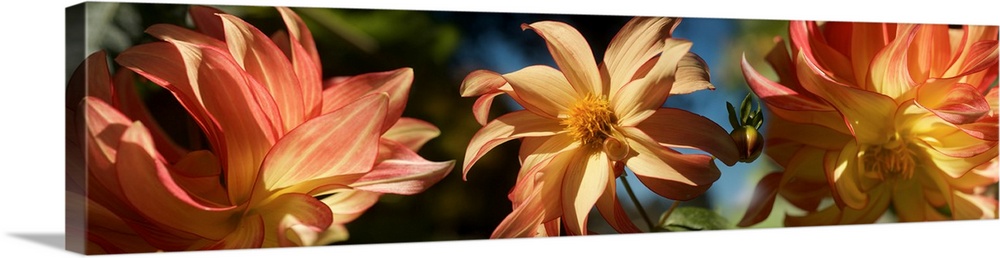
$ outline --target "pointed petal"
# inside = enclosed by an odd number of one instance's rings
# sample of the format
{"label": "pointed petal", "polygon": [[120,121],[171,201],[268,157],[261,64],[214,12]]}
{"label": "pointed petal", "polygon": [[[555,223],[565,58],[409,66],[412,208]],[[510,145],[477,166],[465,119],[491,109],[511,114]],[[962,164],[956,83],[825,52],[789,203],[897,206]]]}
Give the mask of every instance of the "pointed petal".
{"label": "pointed petal", "polygon": [[575,91],[563,75],[559,71],[547,66],[541,65],[529,66],[517,71],[503,75],[503,78],[509,83],[520,99],[519,103],[528,110],[534,112],[539,115],[549,117],[554,119],[565,113],[572,107],[577,100],[581,99],[585,96]]}
{"label": "pointed petal", "polygon": [[644,132],[661,145],[688,148],[694,148],[708,152],[729,166],[734,165],[739,159],[739,152],[734,142],[727,131],[714,122],[702,116],[684,110],[672,108],[660,108],[648,118],[635,127]]}
{"label": "pointed petal", "polygon": [[562,216],[563,212],[561,197],[565,171],[576,154],[575,148],[573,151],[564,151],[557,155],[544,167],[520,178],[511,193],[511,201],[515,203],[514,210],[499,224],[490,238],[533,237],[537,235],[540,224],[547,221],[552,221]]}
{"label": "pointed petal", "polygon": [[908,49],[917,31],[914,26],[905,26],[899,30],[903,30],[905,34],[901,37],[896,39],[891,42],[882,50],[876,54],[871,63],[869,75],[874,91],[885,95],[891,98],[895,98],[904,94],[911,90],[916,84],[910,74],[908,64]]}
{"label": "pointed petal", "polygon": [[610,94],[615,94],[619,89],[630,81],[644,63],[661,52],[664,39],[669,38],[672,32],[680,22],[680,18],[658,17],[635,17],[625,24],[611,41],[605,54],[603,63],[606,67],[610,76],[609,85]]}
{"label": "pointed petal", "polygon": [[628,144],[635,153],[625,161],[629,169],[634,172],[641,182],[654,192],[664,197],[675,200],[690,200],[704,193],[721,175],[712,158],[708,155],[690,154],[682,154],[659,145],[651,138],[638,129],[626,127],[623,130]]}
{"label": "pointed petal", "polygon": [[361,97],[373,93],[387,93],[389,97],[388,108],[387,113],[380,132],[384,132],[390,128],[401,116],[406,105],[409,91],[413,78],[413,70],[410,68],[401,68],[396,70],[383,72],[368,73],[352,77],[342,82],[333,85],[329,85],[323,92],[323,106],[322,113],[325,114],[341,108],[355,101]]}
{"label": "pointed petal", "polygon": [[507,82],[500,74],[486,70],[477,70],[470,73],[464,78],[460,88],[460,95],[463,97],[477,96],[493,92],[495,92],[506,84]]}
{"label": "pointed petal", "polygon": [[480,125],[484,125],[488,122],[489,118],[489,112],[494,98],[505,93],[500,91],[491,93],[485,94],[479,97],[476,101],[473,106],[473,113],[476,120]]}
{"label": "pointed petal", "polygon": [[104,178],[108,174],[103,172],[111,171],[114,165],[121,136],[132,122],[125,116],[105,102],[97,98],[91,97],[84,98],[85,119],[87,132],[87,161],[92,170],[91,174],[97,176],[99,181],[104,181],[106,186],[117,185],[117,180],[113,178]]}
{"label": "pointed petal", "polygon": [[[997,157],[997,144],[994,142],[992,147],[988,149],[967,157],[960,157],[963,155],[956,155],[959,157],[949,156],[937,151],[927,151],[928,158],[919,160],[922,166],[932,166],[938,169],[945,174],[952,178],[958,178],[964,176],[971,170],[980,165],[988,162]],[[981,146],[972,145],[976,148],[981,148]]]}
{"label": "pointed petal", "polygon": [[798,76],[802,82],[803,87],[825,100],[838,110],[842,115],[848,127],[860,143],[882,142],[883,138],[892,135],[887,132],[891,114],[895,113],[896,105],[893,99],[881,94],[856,89],[839,83],[828,77],[811,61],[800,56],[798,68]]}
{"label": "pointed petal", "polygon": [[693,52],[688,52],[679,62],[677,67],[675,83],[671,88],[670,94],[686,94],[701,90],[713,90],[716,88],[710,82],[710,75],[708,65],[703,59]]}
{"label": "pointed petal", "polygon": [[789,35],[792,44],[792,48],[798,50],[796,57],[807,59],[817,64],[817,67],[830,77],[855,85],[854,81],[854,77],[851,64],[845,56],[827,44],[818,25],[815,21],[791,21],[789,24]]}
{"label": "pointed petal", "polygon": [[569,83],[579,96],[590,94],[598,96],[607,94],[603,87],[596,62],[589,45],[580,33],[572,27],[562,22],[548,21],[543,21],[534,23],[521,25],[522,30],[532,29],[545,40],[551,55]]}
{"label": "pointed petal", "polygon": [[121,69],[114,75],[114,82],[116,107],[128,117],[140,121],[150,129],[153,138],[158,148],[158,152],[169,162],[175,162],[188,152],[182,147],[172,140],[152,115],[144,102],[139,96],[137,90],[138,85],[134,84],[135,77],[135,73],[127,69]]}
{"label": "pointed petal", "polygon": [[320,200],[328,205],[333,215],[333,221],[338,224],[345,224],[350,222],[357,218],[365,211],[376,203],[382,194],[368,191],[354,190],[343,190],[335,193],[331,196]]}
{"label": "pointed petal", "polygon": [[142,124],[138,122],[129,127],[122,136],[118,154],[116,167],[118,179],[125,197],[132,206],[146,217],[156,222],[210,239],[222,239],[237,226],[231,219],[238,207],[216,207],[206,206],[196,201],[179,187],[172,178],[166,166],[157,158],[153,144],[148,132]]}
{"label": "pointed petal", "polygon": [[585,235],[588,216],[590,211],[604,192],[612,173],[612,164],[605,152],[590,150],[588,151],[578,151],[566,170],[562,187],[563,224],[567,226],[567,234],[580,235]]}
{"label": "pointed petal", "polygon": [[388,98],[386,93],[368,95],[360,99],[355,103],[338,110],[310,120],[290,132],[271,148],[261,166],[265,189],[278,189],[293,185],[310,179],[327,177],[347,173],[356,173],[370,170],[373,166],[378,147],[379,132],[386,113]]}
{"label": "pointed petal", "polygon": [[886,24],[872,23],[853,23],[853,29],[850,38],[852,39],[850,56],[855,77],[855,82],[859,85],[861,89],[873,89],[869,77],[870,66],[878,52],[882,50],[889,43],[889,39],[885,36],[889,29]]}
{"label": "pointed petal", "polygon": [[[749,63],[744,55],[741,62],[741,68],[745,78],[750,88],[759,98],[770,106],[776,107],[788,110],[828,111],[833,109],[827,104],[809,97],[812,94],[805,90],[797,91],[782,84],[776,83],[765,77],[754,69]],[[783,83],[787,79],[782,76]],[[794,85],[798,86],[798,81],[796,80]],[[788,67],[793,67],[789,61]],[[786,66],[779,66],[775,69],[778,69]],[[795,75],[794,70],[789,73]],[[796,77],[790,79],[798,78]]]}
{"label": "pointed petal", "polygon": [[622,207],[616,195],[616,191],[615,176],[609,176],[608,181],[604,190],[596,204],[598,211],[608,224],[619,233],[641,233],[628,216],[626,212]]}
{"label": "pointed petal", "polygon": [[669,38],[664,41],[663,51],[652,70],[642,79],[633,81],[625,86],[610,100],[612,108],[618,117],[620,126],[634,126],[650,115],[665,102],[675,81],[675,76],[679,62],[688,52],[692,44],[691,41]]}
{"label": "pointed petal", "polygon": [[943,25],[923,25],[918,28],[913,40],[914,43],[909,46],[908,55],[909,74],[913,76],[915,82],[922,82],[929,78],[940,78],[948,67],[951,57],[951,53],[948,32],[948,27]]}
{"label": "pointed petal", "polygon": [[221,20],[217,14],[225,14],[225,12],[215,8],[207,6],[194,5],[189,8],[190,16],[199,32],[203,34],[219,40],[225,40],[225,30]]}
{"label": "pointed petal", "polygon": [[[221,49],[227,49],[226,43],[219,39],[185,28],[170,24],[155,24],[146,29],[145,32],[156,38],[166,41],[180,41],[195,45],[200,45],[209,46]],[[216,19],[220,19],[213,15],[212,18]],[[219,26],[222,25],[220,20]]]}
{"label": "pointed petal", "polygon": [[412,151],[417,151],[428,141],[440,135],[440,130],[434,125],[422,120],[413,118],[402,117],[383,134],[382,138],[401,143]]}
{"label": "pointed petal", "polygon": [[491,239],[504,238],[533,237],[537,234],[536,229],[538,225],[542,223],[542,219],[544,215],[544,206],[540,204],[544,198],[540,194],[543,188],[534,188],[532,192],[526,198],[527,202],[517,207],[499,224],[490,237]]}
{"label": "pointed petal", "polygon": [[410,195],[422,192],[442,179],[451,171],[454,165],[454,161],[438,162],[427,161],[401,144],[397,143],[391,143],[390,147],[394,156],[381,162],[350,186],[360,190],[382,193],[388,193],[406,195]]}
{"label": "pointed petal", "polygon": [[952,84],[945,80],[927,82],[917,88],[916,103],[922,107],[927,109],[946,121],[957,125],[971,123],[977,120],[988,113],[990,109],[989,103],[974,86],[968,84],[960,83]]}
{"label": "pointed petal", "polygon": [[287,57],[291,62],[302,93],[302,102],[308,118],[319,116],[322,109],[322,69],[320,61],[312,35],[308,28],[298,15],[290,9],[286,7],[276,7],[282,16],[284,22],[289,33],[284,39],[284,46],[278,45],[285,53]]}
{"label": "pointed petal", "polygon": [[526,110],[509,113],[494,120],[482,128],[472,137],[466,151],[463,166],[463,178],[464,180],[470,168],[479,159],[493,148],[505,142],[522,137],[532,137],[553,135],[563,130],[563,127],[555,120],[539,116]]}
{"label": "pointed petal", "polygon": [[762,221],[769,217],[779,190],[782,173],[775,172],[766,175],[758,182],[756,186],[748,207],[743,217],[737,226],[742,227],[749,227]]}
{"label": "pointed petal", "polygon": [[281,115],[283,127],[283,132],[287,132],[302,123],[307,117],[308,108],[303,100],[305,96],[300,86],[300,82],[291,63],[274,43],[265,35],[256,28],[237,17],[226,14],[221,14],[222,20],[225,29],[227,46],[232,57],[247,74],[265,87],[273,98]]}

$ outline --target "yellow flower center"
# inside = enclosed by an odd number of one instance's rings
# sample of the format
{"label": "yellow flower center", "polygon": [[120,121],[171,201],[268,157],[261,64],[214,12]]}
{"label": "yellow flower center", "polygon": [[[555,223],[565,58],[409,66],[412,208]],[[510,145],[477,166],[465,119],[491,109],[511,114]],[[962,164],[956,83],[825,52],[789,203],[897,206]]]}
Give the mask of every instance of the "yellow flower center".
{"label": "yellow flower center", "polygon": [[863,157],[864,169],[879,179],[884,181],[897,178],[906,179],[910,179],[913,175],[915,167],[914,153],[908,143],[898,137],[893,137],[890,141],[884,144],[870,146],[865,149]]}
{"label": "yellow flower center", "polygon": [[616,116],[610,108],[609,102],[605,99],[598,96],[589,95],[584,98],[579,100],[571,107],[566,115],[560,123],[567,128],[569,135],[584,145],[596,148],[601,147],[605,144],[605,140],[609,138],[611,134],[613,126],[617,121]]}

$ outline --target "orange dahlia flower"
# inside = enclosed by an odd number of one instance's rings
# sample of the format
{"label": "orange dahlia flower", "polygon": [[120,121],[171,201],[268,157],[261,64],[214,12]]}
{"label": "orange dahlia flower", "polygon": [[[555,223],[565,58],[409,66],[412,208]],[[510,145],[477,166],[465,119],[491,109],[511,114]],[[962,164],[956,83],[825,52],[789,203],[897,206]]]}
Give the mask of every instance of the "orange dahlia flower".
{"label": "orange dahlia flower", "polygon": [[[765,176],[759,184],[750,208],[740,225],[749,226],[768,217],[776,196],[781,196],[805,214],[788,214],[784,221],[788,226],[804,225],[873,223],[891,209],[900,221],[997,218],[997,200],[981,194],[986,187],[998,182],[997,159],[997,26],[966,26],[952,29],[945,25],[853,23],[795,21],[790,24],[791,55],[780,40],[766,57],[780,77],[780,82],[770,81],[743,60],[743,72],[752,90],[765,102],[772,113],[765,152],[782,167],[783,171]],[[823,207],[823,200],[831,198],[834,204]]]}
{"label": "orange dahlia flower", "polygon": [[[164,41],[130,47],[115,59],[123,68],[111,81],[102,53],[87,61],[100,69],[87,69],[88,95],[82,102],[87,153],[87,225],[88,253],[106,253],[287,246],[325,244],[347,238],[344,226],[376,202],[382,193],[417,194],[441,179],[453,168],[453,161],[431,163],[414,152],[438,134],[437,127],[416,119],[401,117],[413,76],[411,69],[366,74],[323,84],[317,52],[308,28],[291,9],[278,8],[289,31],[269,37],[243,20],[211,8],[193,7],[190,12],[198,31],[165,24],[153,25],[146,32]],[[132,71],[169,90],[202,129],[212,149],[188,151],[172,147],[136,101],[131,89]]]}
{"label": "orange dahlia flower", "polygon": [[[462,96],[480,96],[474,107],[474,116],[484,126],[472,138],[466,152],[462,173],[467,174],[476,161],[496,146],[514,139],[521,139],[520,156],[521,166],[516,184],[510,194],[513,210],[493,233],[492,238],[559,235],[561,223],[569,235],[587,234],[587,214],[596,205],[603,217],[619,232],[639,232],[625,214],[615,195],[615,179],[627,166],[651,191],[670,199],[689,200],[705,192],[721,175],[711,156],[702,154],[682,154],[669,147],[690,147],[704,150],[733,165],[739,158],[735,145],[725,130],[707,118],[679,109],[661,107],[670,94],[681,94],[712,88],[704,62],[689,50],[692,43],[686,40],[672,38],[671,34],[680,19],[640,17],[629,21],[613,39],[600,66],[596,62],[589,45],[577,30],[564,23],[545,21],[522,25],[522,29],[531,29],[544,39],[560,70],[540,64],[505,74],[482,70],[472,72],[465,79],[461,88]],[[506,93],[525,108],[499,117],[487,123],[488,110],[493,98]]]}

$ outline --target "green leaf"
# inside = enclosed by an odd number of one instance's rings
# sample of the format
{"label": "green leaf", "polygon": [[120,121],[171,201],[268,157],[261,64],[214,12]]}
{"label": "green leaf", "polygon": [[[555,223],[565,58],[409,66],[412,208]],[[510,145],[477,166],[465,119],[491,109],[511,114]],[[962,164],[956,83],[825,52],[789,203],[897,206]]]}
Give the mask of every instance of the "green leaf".
{"label": "green leaf", "polygon": [[731,103],[727,102],[726,103],[729,114],[729,121],[731,124],[733,128],[733,130],[735,130],[741,127],[740,123],[739,122],[739,118],[738,118],[734,107]]}
{"label": "green leaf", "polygon": [[[661,231],[694,231],[707,230],[732,229],[731,223],[723,217],[715,212],[704,208],[696,207],[677,207],[665,220],[661,217],[662,224],[658,226]],[[665,212],[663,215],[667,215]]]}
{"label": "green leaf", "polygon": [[741,111],[741,118],[743,123],[741,124],[748,124],[750,117],[752,109],[751,108],[751,94],[747,93],[749,94],[746,96],[741,104],[740,113]]}
{"label": "green leaf", "polygon": [[754,125],[754,126],[756,129],[760,129],[763,123],[764,117],[765,116],[761,113],[759,113],[756,118],[757,120],[757,121]]}

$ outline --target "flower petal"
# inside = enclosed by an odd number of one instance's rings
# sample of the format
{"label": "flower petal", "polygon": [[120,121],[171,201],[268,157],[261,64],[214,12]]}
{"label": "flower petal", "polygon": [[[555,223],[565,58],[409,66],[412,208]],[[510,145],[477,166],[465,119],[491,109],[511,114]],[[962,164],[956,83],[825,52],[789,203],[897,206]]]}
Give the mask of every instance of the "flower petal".
{"label": "flower petal", "polygon": [[387,113],[380,132],[384,132],[390,128],[400,117],[406,104],[410,87],[413,80],[413,70],[410,68],[401,68],[396,70],[383,72],[369,73],[351,77],[346,80],[336,84],[330,85],[323,92],[323,106],[322,113],[325,114],[341,108],[356,101],[360,97],[373,93],[378,93],[383,92],[388,94],[389,100]]}
{"label": "flower petal", "polygon": [[442,179],[451,171],[454,165],[454,161],[438,162],[427,161],[401,144],[397,143],[391,143],[393,157],[382,161],[358,180],[350,185],[356,189],[361,190],[382,193],[388,193],[406,195],[410,195],[422,192]]}
{"label": "flower petal", "polygon": [[955,191],[953,193],[955,197],[954,199],[955,203],[952,217],[957,220],[976,219],[996,219],[997,217],[998,204],[997,200],[983,196],[973,195],[961,192]]}
{"label": "flower petal", "polygon": [[516,95],[520,97],[519,103],[528,110],[534,112],[539,115],[555,119],[572,107],[577,100],[581,99],[585,96],[575,91],[563,75],[559,71],[547,66],[541,65],[533,65],[514,72],[502,75],[503,78],[509,83]]}
{"label": "flower petal", "polygon": [[[303,101],[307,99],[314,101],[311,96],[307,97],[300,86],[300,82],[290,61],[270,39],[256,28],[237,17],[226,14],[220,14],[225,29],[227,46],[232,57],[247,74],[265,87],[273,98],[281,115],[284,133],[291,130],[307,119],[308,111],[313,108],[305,105],[317,103]],[[299,67],[307,70],[313,67]]]}
{"label": "flower petal", "polygon": [[895,30],[894,24],[874,23],[853,23],[852,33],[849,37],[852,39],[850,50],[851,62],[856,82],[860,89],[872,90],[873,88],[869,79],[870,66],[872,61],[880,50],[884,49],[891,39],[888,35]]}
{"label": "flower petal", "polygon": [[644,132],[661,145],[688,148],[694,148],[708,152],[729,166],[734,165],[739,159],[739,152],[734,142],[727,131],[714,122],[702,116],[684,110],[672,108],[660,108],[648,118],[635,127]]}
{"label": "flower petal", "polygon": [[320,200],[328,205],[333,215],[333,219],[334,223],[341,224],[349,223],[361,215],[365,211],[376,203],[382,194],[368,191],[354,190],[344,190],[335,192],[332,196]]}
{"label": "flower petal", "polygon": [[671,87],[670,94],[686,94],[705,89],[712,90],[716,89],[710,82],[710,75],[708,65],[703,59],[693,52],[687,52],[684,56],[678,63],[674,85]]}
{"label": "flower petal", "polygon": [[862,143],[879,143],[891,135],[887,132],[891,115],[895,114],[896,106],[895,101],[887,96],[850,87],[837,82],[827,76],[811,61],[800,56],[798,66],[798,75],[804,88],[824,99],[840,112],[852,134]]}
{"label": "flower petal", "polygon": [[[195,45],[209,46],[221,49],[227,49],[226,43],[219,39],[185,28],[170,24],[154,24],[144,31],[152,36],[165,41],[180,41]],[[212,18],[218,20],[219,18],[213,15]],[[218,25],[222,25],[221,20],[220,20]]]}
{"label": "flower petal", "polygon": [[440,130],[434,125],[422,120],[413,118],[402,117],[383,134],[381,138],[398,142],[406,146],[413,151],[417,151],[428,141],[440,135]]}
{"label": "flower petal", "polygon": [[[545,222],[554,220],[561,216],[563,212],[561,198],[565,171],[570,162],[576,154],[576,151],[565,151],[555,156],[548,165],[525,176],[520,178],[512,191],[511,195],[519,198],[511,198],[515,205],[513,211],[500,223],[491,236],[493,238],[531,237],[537,236],[539,225]],[[530,180],[531,184],[523,183]]]}
{"label": "flower petal", "polygon": [[567,229],[567,234],[576,235],[585,235],[588,216],[590,211],[604,192],[612,173],[612,164],[605,152],[597,150],[583,150],[577,152],[567,168],[563,179],[562,194],[563,222]]}
{"label": "flower petal", "polygon": [[277,236],[277,240],[265,239],[264,246],[305,246],[312,245],[318,238],[319,234],[329,227],[333,221],[333,215],[329,207],[312,196],[298,193],[290,193],[281,195],[260,207],[264,215],[265,227],[276,229],[278,234],[269,234],[268,237]]}
{"label": "flower petal", "polygon": [[758,181],[751,199],[748,208],[743,217],[737,226],[742,227],[748,227],[758,223],[764,220],[770,215],[780,187],[780,182],[782,178],[782,173],[775,172],[768,174]]}
{"label": "flower petal", "polygon": [[265,225],[262,216],[258,214],[254,214],[243,218],[242,219],[239,226],[234,231],[230,233],[223,239],[210,246],[203,248],[208,250],[217,249],[232,249],[255,248],[261,247],[265,238]]}
{"label": "flower petal", "polygon": [[625,24],[611,41],[604,56],[604,63],[610,76],[609,85],[610,94],[616,94],[619,89],[630,81],[644,63],[661,52],[664,39],[669,38],[672,32],[680,22],[681,18],[657,17],[635,17]]}
{"label": "flower petal", "polygon": [[862,189],[861,181],[861,174],[865,172],[861,170],[863,165],[860,161],[863,153],[859,153],[859,148],[855,142],[850,141],[842,150],[835,164],[827,164],[827,169],[831,169],[833,165],[832,170],[826,170],[829,182],[833,191],[833,196],[839,207],[846,207],[856,209],[861,209],[868,205],[869,197]]}
{"label": "flower petal", "polygon": [[[744,55],[741,62],[741,68],[745,78],[750,88],[759,98],[770,106],[788,110],[805,111],[827,111],[834,110],[829,105],[820,101],[813,99],[811,93],[803,89],[801,91],[785,86],[792,83],[785,83],[786,80],[794,80],[798,76],[792,77],[796,71],[790,71],[788,78],[782,77],[782,84],[776,83],[765,77],[754,69],[749,63]],[[790,62],[787,66],[779,66],[774,69],[779,69],[782,67],[793,67]],[[796,79],[792,85],[801,87]]]}
{"label": "flower petal", "polygon": [[[597,201],[596,205],[599,212],[612,228],[619,233],[641,233],[628,216],[626,212],[622,207],[617,197],[615,177],[610,175],[603,193]],[[624,169],[624,167],[619,165],[615,169]]]}
{"label": "flower petal", "polygon": [[909,71],[908,62],[908,49],[917,31],[915,26],[904,26],[898,29],[903,33],[902,37],[897,38],[889,43],[886,47],[876,54],[871,62],[869,77],[873,91],[886,95],[894,99],[906,93],[916,85]]}
{"label": "flower petal", "polygon": [[322,109],[322,69],[320,61],[312,35],[308,28],[298,15],[290,9],[286,7],[277,7],[286,25],[288,34],[282,44],[277,44],[283,41],[275,41],[276,45],[283,50],[287,57],[291,62],[301,90],[303,104],[308,118],[319,116]]}
{"label": "flower petal", "polygon": [[908,52],[908,58],[909,74],[914,77],[914,81],[918,82],[922,82],[929,78],[940,78],[948,67],[951,57],[951,52],[947,26],[943,25],[923,25],[918,28],[913,40],[914,44],[910,44]]}
{"label": "flower petal", "polygon": [[498,91],[502,87],[508,83],[500,74],[486,70],[477,70],[470,73],[464,78],[460,88],[460,95],[463,97],[477,96]]}
{"label": "flower petal", "polygon": [[563,128],[557,121],[547,118],[539,116],[534,113],[524,110],[509,113],[494,120],[482,128],[472,137],[466,151],[463,166],[463,179],[465,179],[470,168],[479,159],[493,148],[507,141],[523,137],[532,137],[553,135],[563,130]]}
{"label": "flower petal", "polygon": [[921,183],[914,180],[905,180],[896,182],[892,189],[892,203],[895,213],[901,222],[925,221],[925,208],[928,204],[923,194],[916,194],[923,192]]}
{"label": "flower petal", "polygon": [[588,43],[579,32],[572,27],[562,22],[548,21],[543,21],[530,24],[521,24],[522,30],[532,29],[545,40],[551,55],[569,83],[579,96],[584,96],[588,94],[599,96],[607,94],[601,82],[600,74],[592,52]]}
{"label": "flower petal", "polygon": [[147,218],[180,230],[193,233],[208,239],[221,239],[238,226],[231,219],[237,210],[235,206],[227,207],[216,207],[206,206],[197,202],[179,186],[173,180],[167,167],[158,159],[151,139],[148,132],[140,122],[136,122],[129,127],[122,136],[117,159],[116,167],[118,179],[121,183],[122,192],[130,204]]}
{"label": "flower petal", "polygon": [[795,57],[799,58],[803,58],[817,64],[817,67],[830,77],[855,85],[852,67],[846,56],[845,56],[826,43],[822,32],[815,21],[791,21],[789,24],[789,35],[792,44],[792,48],[798,51]]}
{"label": "flower petal", "polygon": [[224,14],[226,13],[216,8],[198,5],[194,5],[189,8],[190,16],[199,32],[203,34],[219,40],[225,40],[225,30],[221,20],[217,14]]}
{"label": "flower petal", "polygon": [[626,137],[626,141],[635,153],[631,153],[629,158],[625,160],[626,166],[634,172],[641,182],[654,192],[664,197],[675,200],[690,200],[702,194],[720,177],[721,173],[710,156],[697,154],[682,154],[659,145],[651,138],[636,128],[625,127],[621,129]]}
{"label": "flower petal", "polygon": [[307,180],[332,176],[340,174],[364,172],[369,170],[373,167],[378,148],[379,130],[382,126],[386,113],[388,98],[386,92],[366,96],[343,108],[310,120],[290,132],[271,148],[261,166],[264,188],[270,190],[284,188]]}
{"label": "flower petal", "polygon": [[916,103],[922,107],[927,109],[946,121],[957,125],[971,123],[979,119],[990,111],[989,103],[973,85],[958,83],[952,84],[945,80],[927,82],[917,88]]}
{"label": "flower petal", "polygon": [[655,65],[646,77],[632,82],[622,87],[620,91],[610,100],[612,108],[619,119],[619,125],[626,126],[634,126],[650,115],[665,102],[675,81],[675,76],[679,62],[688,52],[692,44],[691,41],[669,38],[664,41],[663,51]]}

